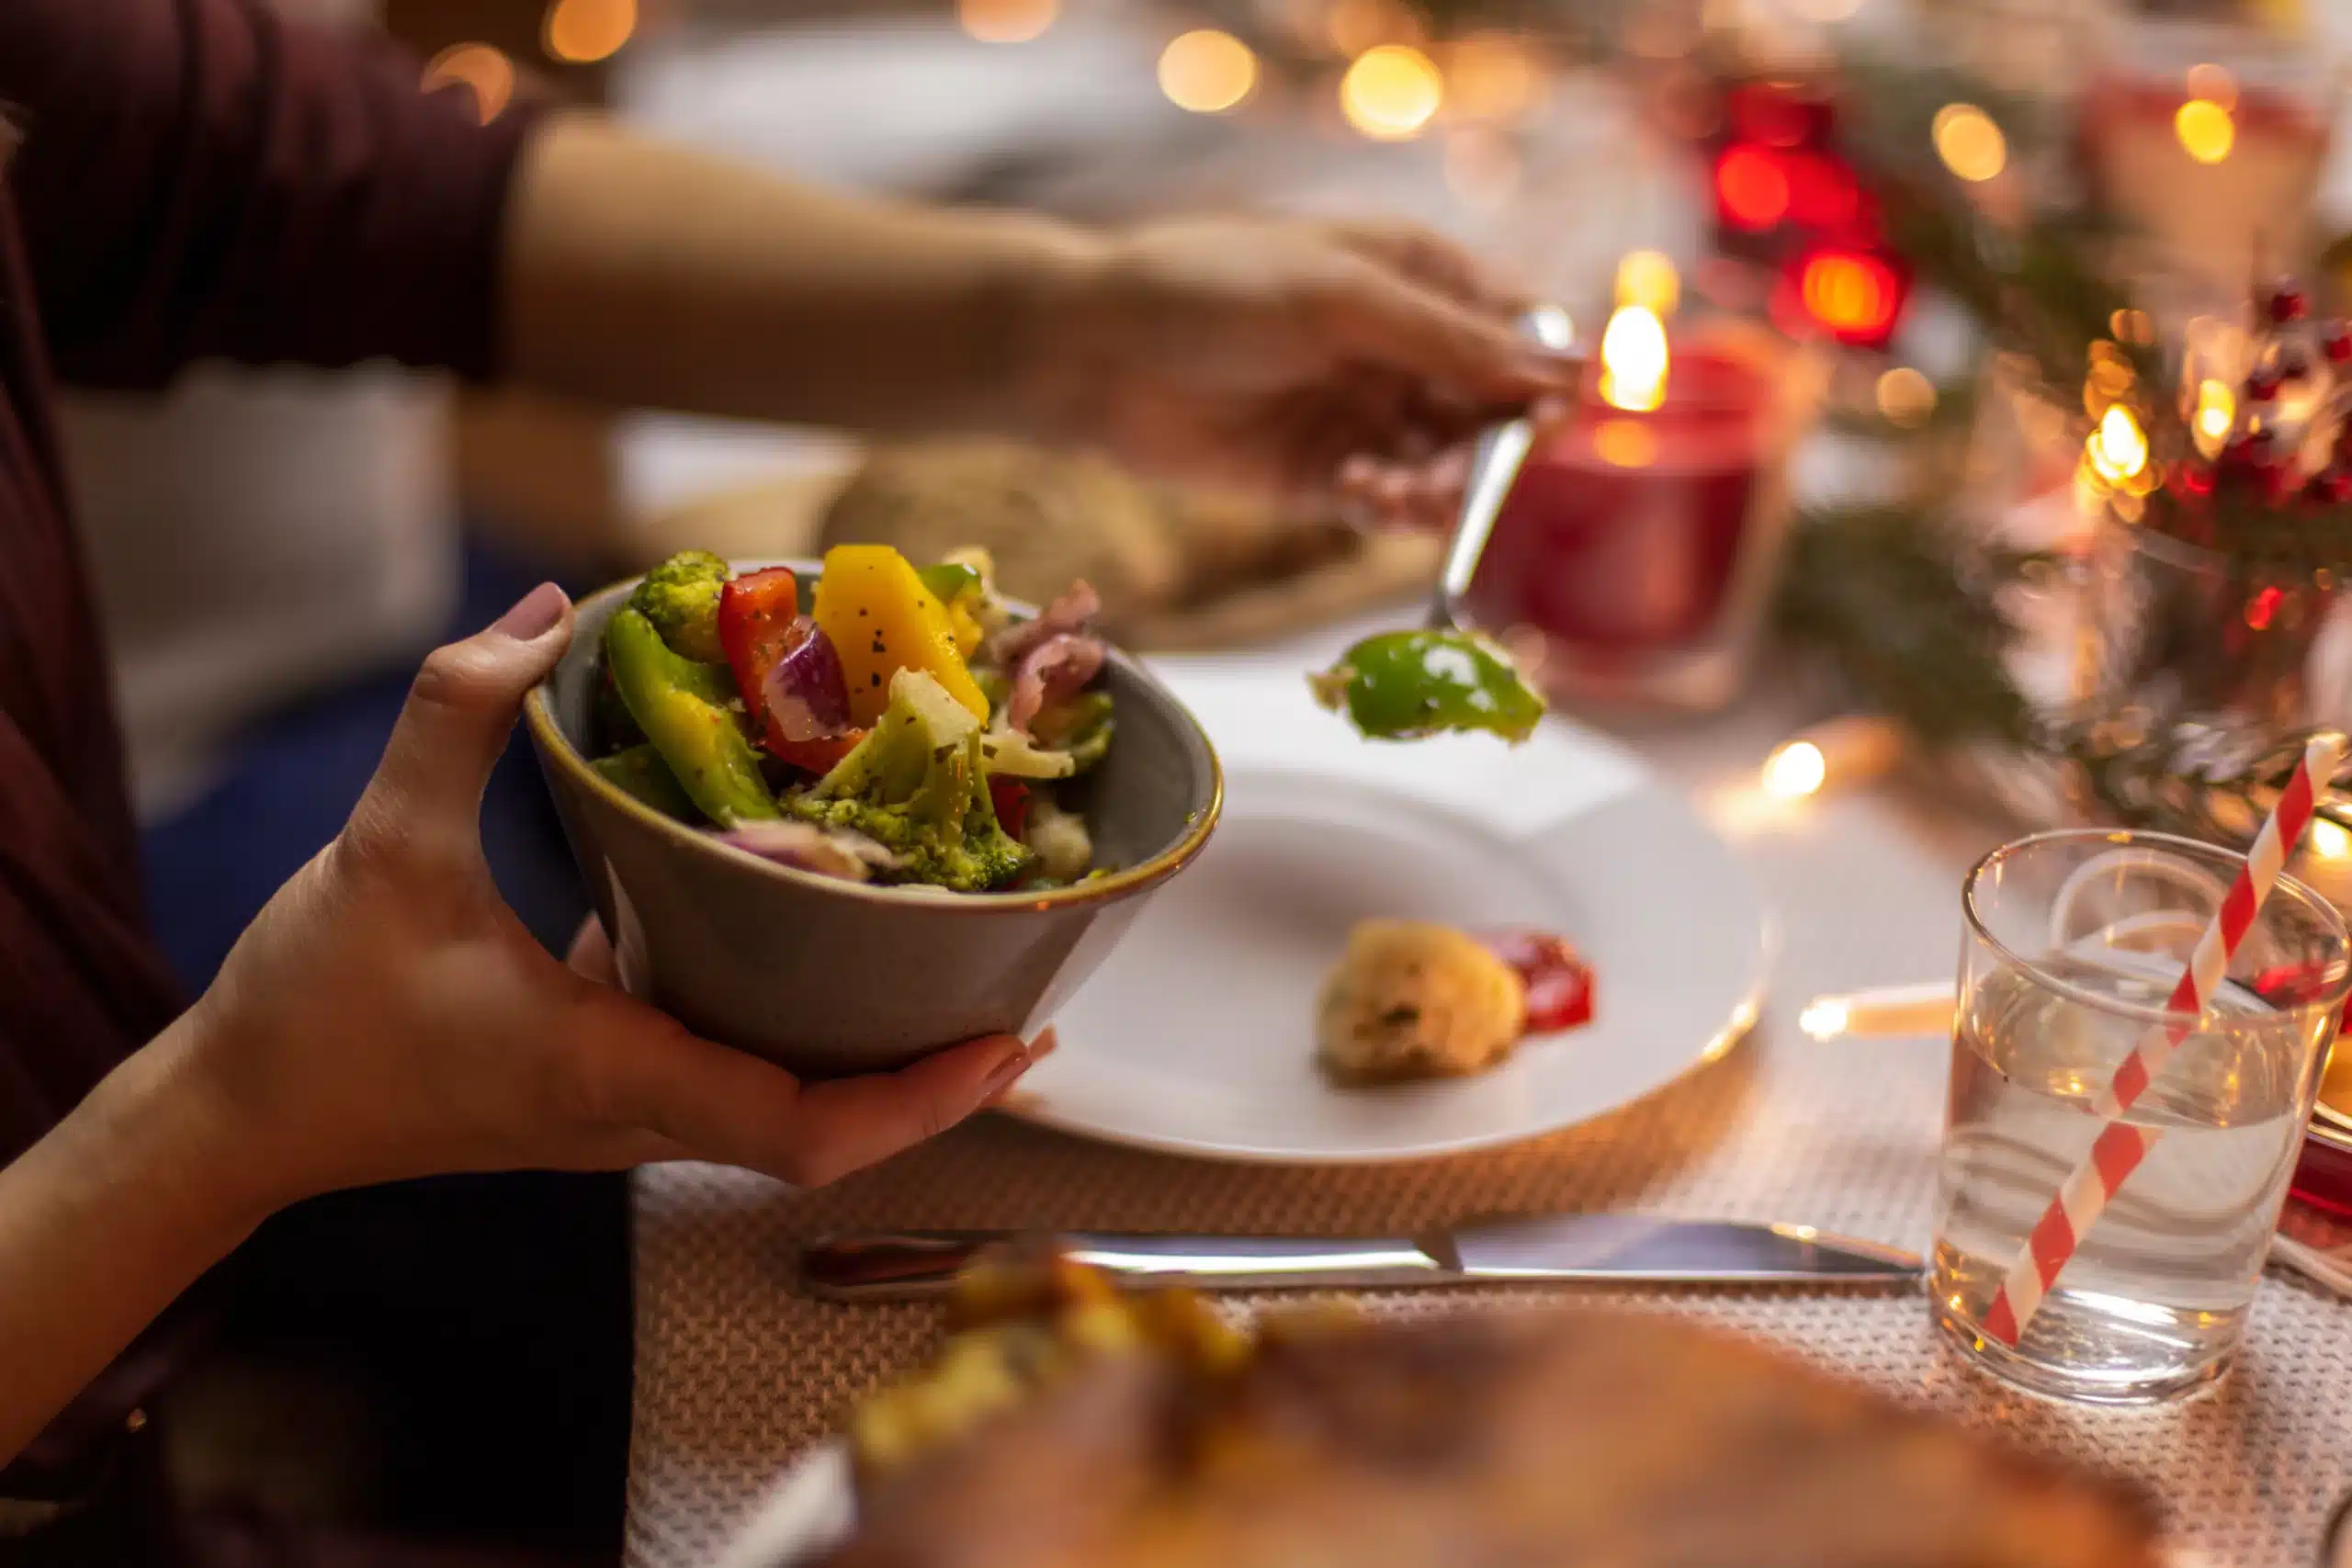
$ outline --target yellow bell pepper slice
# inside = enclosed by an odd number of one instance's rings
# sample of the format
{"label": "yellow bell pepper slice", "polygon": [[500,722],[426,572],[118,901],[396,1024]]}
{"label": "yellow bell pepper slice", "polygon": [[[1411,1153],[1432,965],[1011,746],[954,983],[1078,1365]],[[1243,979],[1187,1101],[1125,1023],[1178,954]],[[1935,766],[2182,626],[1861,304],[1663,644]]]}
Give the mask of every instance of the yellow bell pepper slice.
{"label": "yellow bell pepper slice", "polygon": [[813,618],[831,641],[842,666],[853,723],[869,728],[887,706],[891,678],[902,668],[931,673],[956,700],[984,722],[989,712],[989,701],[969,674],[949,612],[921,581],[913,565],[889,546],[838,546],[827,553],[814,593]]}

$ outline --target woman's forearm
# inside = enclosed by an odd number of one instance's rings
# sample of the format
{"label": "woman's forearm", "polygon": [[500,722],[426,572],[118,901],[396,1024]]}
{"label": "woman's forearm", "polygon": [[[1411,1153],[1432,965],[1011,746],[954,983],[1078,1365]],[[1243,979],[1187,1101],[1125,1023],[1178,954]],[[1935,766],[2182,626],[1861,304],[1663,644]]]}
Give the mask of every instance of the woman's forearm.
{"label": "woman's forearm", "polygon": [[799,186],[752,168],[646,140],[591,116],[554,118],[527,150],[510,209],[504,282],[505,361],[514,380],[569,398],[879,431],[953,428],[1024,432],[1048,422],[1033,370],[1059,304],[1100,260],[1101,242],[1080,230],[1033,216],[921,209]]}
{"label": "woman's forearm", "polygon": [[249,1235],[269,1204],[243,1183],[237,1139],[207,1091],[187,1082],[186,1019],[109,1076],[69,1117],[0,1174],[0,1465],[12,1459],[174,1300]]}

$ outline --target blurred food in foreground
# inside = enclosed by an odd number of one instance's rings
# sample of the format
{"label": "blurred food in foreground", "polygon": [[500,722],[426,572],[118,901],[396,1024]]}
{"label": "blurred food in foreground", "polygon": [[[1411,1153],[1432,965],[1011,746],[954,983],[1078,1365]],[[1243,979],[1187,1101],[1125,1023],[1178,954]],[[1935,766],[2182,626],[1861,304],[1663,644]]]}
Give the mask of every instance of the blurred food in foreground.
{"label": "blurred food in foreground", "polygon": [[1088,1270],[1058,1261],[978,1276],[968,1285],[957,1331],[933,1369],[871,1401],[854,1428],[864,1525],[826,1568],[1262,1568],[1336,1562],[1374,1568],[1480,1562],[1839,1568],[2152,1568],[2159,1560],[2150,1507],[2119,1484],[2018,1455],[1736,1339],[1658,1317],[1599,1312],[1482,1314],[1386,1324],[1329,1312],[1269,1317],[1254,1336],[1234,1328],[1184,1292],[1121,1295]]}
{"label": "blurred food in foreground", "polygon": [[1249,499],[1170,491],[1142,482],[1109,461],[987,438],[914,442],[876,449],[853,474],[772,480],[705,500],[657,522],[649,535],[666,548],[686,541],[740,558],[815,554],[842,544],[888,545],[916,559],[933,559],[953,547],[981,547],[995,559],[998,584],[1009,597],[1043,604],[1074,580],[1085,580],[1101,594],[1102,628],[1125,646],[1152,651],[1219,648],[1271,639],[1418,595],[1435,579],[1442,542],[1415,535],[1362,535],[1332,517],[1299,519]]}

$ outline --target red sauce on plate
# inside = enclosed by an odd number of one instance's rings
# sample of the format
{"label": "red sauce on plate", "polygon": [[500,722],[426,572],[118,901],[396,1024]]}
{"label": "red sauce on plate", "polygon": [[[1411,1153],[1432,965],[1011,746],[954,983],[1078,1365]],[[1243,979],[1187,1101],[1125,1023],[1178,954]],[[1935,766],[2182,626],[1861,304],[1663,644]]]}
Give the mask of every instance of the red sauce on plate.
{"label": "red sauce on plate", "polygon": [[1518,973],[1526,990],[1525,1034],[1564,1032],[1589,1022],[1593,1015],[1594,989],[1592,971],[1570,944],[1555,935],[1533,931],[1510,931],[1483,933],[1480,942]]}

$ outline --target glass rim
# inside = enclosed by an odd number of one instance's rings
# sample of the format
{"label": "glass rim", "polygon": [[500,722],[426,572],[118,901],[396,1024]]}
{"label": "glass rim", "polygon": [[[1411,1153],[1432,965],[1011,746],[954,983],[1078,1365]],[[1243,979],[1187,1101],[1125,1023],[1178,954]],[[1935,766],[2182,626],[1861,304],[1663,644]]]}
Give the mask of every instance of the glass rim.
{"label": "glass rim", "polygon": [[[1967,930],[2007,964],[2030,976],[2035,983],[2068,1000],[2103,1013],[2153,1024],[2177,1023],[2182,1014],[2163,1006],[2126,1001],[2052,975],[2042,964],[2020,954],[1991,931],[1976,905],[1982,880],[1996,865],[2033,849],[2071,841],[2143,845],[2231,865],[2233,874],[2246,863],[2244,853],[2183,836],[2144,829],[2071,828],[2044,830],[2010,840],[1984,854],[1964,875],[1962,902]],[[2232,1029],[2263,1031],[2290,1022],[2300,1024],[2314,1014],[2341,1014],[2352,991],[2352,930],[2343,914],[2308,885],[2282,872],[2273,883],[2270,897],[2289,897],[2318,915],[2334,932],[2345,956],[2340,969],[2324,993],[2301,1003],[2264,1015],[2219,1014]]]}

